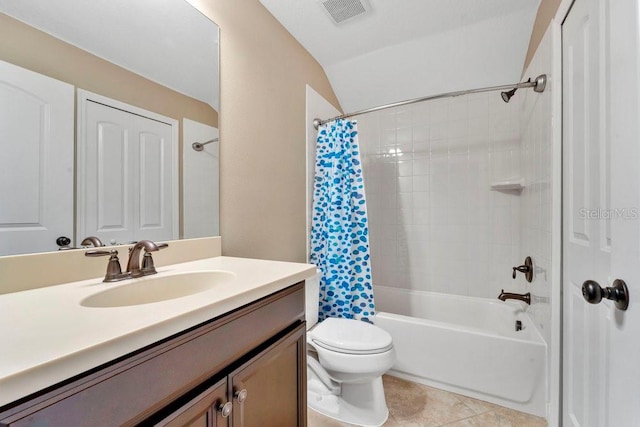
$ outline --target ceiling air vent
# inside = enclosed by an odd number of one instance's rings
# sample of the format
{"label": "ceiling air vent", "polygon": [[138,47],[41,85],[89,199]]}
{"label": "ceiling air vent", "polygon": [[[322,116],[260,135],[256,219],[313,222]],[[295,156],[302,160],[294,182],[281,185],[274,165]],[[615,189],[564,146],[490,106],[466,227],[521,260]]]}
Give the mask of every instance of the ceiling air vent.
{"label": "ceiling air vent", "polygon": [[366,0],[318,0],[324,10],[336,25],[338,25],[364,14],[370,10],[370,6]]}

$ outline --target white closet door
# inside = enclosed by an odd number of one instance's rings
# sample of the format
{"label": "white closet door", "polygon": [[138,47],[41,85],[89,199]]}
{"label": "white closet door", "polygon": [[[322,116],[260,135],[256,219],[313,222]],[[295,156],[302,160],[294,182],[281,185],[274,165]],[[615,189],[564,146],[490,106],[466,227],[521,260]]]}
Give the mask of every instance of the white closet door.
{"label": "white closet door", "polygon": [[90,235],[98,236],[105,243],[123,243],[145,239],[159,241],[177,238],[178,195],[177,190],[177,152],[176,123],[166,123],[172,120],[162,121],[140,115],[140,109],[114,101],[112,106],[104,104],[112,100],[90,95],[88,99],[81,99],[80,106],[78,149],[78,240]]}
{"label": "white closet door", "polygon": [[0,62],[0,255],[40,252],[57,250],[56,238],[63,236],[73,238],[73,160],[74,86],[5,62]]}
{"label": "white closet door", "polygon": [[139,184],[139,189],[133,194],[137,199],[134,204],[136,217],[134,221],[136,225],[134,240],[150,239],[156,241],[170,240],[176,238],[174,231],[174,207],[178,201],[178,195],[173,188],[173,168],[177,166],[177,157],[172,154],[172,127],[168,124],[144,117],[134,115],[132,128],[136,139],[134,146],[134,158],[137,164],[133,169],[137,176],[135,182]]}

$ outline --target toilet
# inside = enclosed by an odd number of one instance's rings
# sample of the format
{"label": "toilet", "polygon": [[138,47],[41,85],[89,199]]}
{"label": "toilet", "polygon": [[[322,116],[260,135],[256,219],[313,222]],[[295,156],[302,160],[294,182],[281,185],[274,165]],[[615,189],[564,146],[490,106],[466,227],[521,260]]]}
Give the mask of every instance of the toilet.
{"label": "toilet", "polygon": [[388,412],[383,389],[382,376],[395,363],[395,352],[390,334],[378,327],[364,321],[336,318],[330,318],[318,323],[319,282],[321,278],[319,274],[306,281],[305,290],[306,294],[308,405],[311,409],[331,418],[344,422],[364,426],[380,426],[388,419]]}

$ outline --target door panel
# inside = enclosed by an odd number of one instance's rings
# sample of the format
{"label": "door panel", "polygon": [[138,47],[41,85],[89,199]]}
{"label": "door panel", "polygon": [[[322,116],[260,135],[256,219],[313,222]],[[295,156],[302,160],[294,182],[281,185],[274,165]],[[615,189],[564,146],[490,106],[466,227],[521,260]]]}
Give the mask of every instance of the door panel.
{"label": "door panel", "polygon": [[602,11],[598,0],[575,1],[562,27],[563,77],[563,234],[564,348],[563,380],[564,386],[564,424],[568,426],[602,426],[607,414],[606,396],[607,386],[607,353],[603,345],[607,340],[606,323],[607,305],[594,306],[586,303],[582,295],[582,283],[589,279],[606,285],[610,269],[610,255],[607,231],[609,222],[607,188],[609,168],[602,163],[601,156],[608,151],[609,140],[606,136],[606,109],[602,102],[606,73],[600,62],[604,59],[604,30]]}
{"label": "door panel", "polygon": [[133,180],[131,174],[132,151],[131,144],[131,121],[127,113],[95,102],[88,102],[86,108],[86,134],[84,140],[79,137],[79,144],[83,144],[82,157],[79,157],[78,186],[78,240],[91,235],[98,237],[107,244],[111,241],[124,242],[131,241],[133,225],[130,213],[133,207]]}
{"label": "door panel", "polygon": [[[126,232],[130,225],[127,213],[130,206],[130,191],[131,179],[128,165],[130,161],[129,150],[129,133],[127,128],[117,123],[102,121],[96,121],[97,140],[95,145],[91,143],[88,155],[95,158],[97,162],[96,173],[87,177],[90,187],[96,187],[98,191],[87,193],[87,216],[91,218],[97,218],[96,234],[120,231]],[[95,182],[89,181],[89,179],[95,179]]]}
{"label": "door panel", "polygon": [[570,191],[567,195],[569,202],[567,213],[569,221],[570,239],[572,243],[581,244],[589,246],[591,242],[589,226],[590,222],[580,214],[580,210],[590,205],[590,185],[589,174],[594,172],[590,170],[590,159],[589,146],[582,143],[589,138],[589,118],[590,112],[586,100],[587,72],[580,72],[588,68],[589,51],[587,47],[589,43],[591,23],[587,16],[581,16],[579,20],[572,25],[577,28],[571,28],[571,34],[567,30],[567,24],[563,27],[564,53],[563,61],[565,80],[565,91],[563,99],[566,113],[563,118],[566,132],[564,140],[566,164],[565,179],[568,180]]}
{"label": "door panel", "polygon": [[56,238],[62,236],[73,237],[73,186],[74,164],[73,154],[74,88],[68,84],[5,62],[0,61],[0,153],[0,198],[0,256],[57,250]]}
{"label": "door panel", "polygon": [[584,331],[588,321],[585,304],[581,293],[576,285],[572,284],[568,287],[570,294],[564,297],[570,301],[565,306],[565,321],[574,326],[572,334],[567,336],[564,343],[566,359],[571,361],[571,369],[566,370],[564,383],[565,393],[569,398],[565,400],[565,405],[570,420],[565,419],[565,425],[579,426],[586,425],[587,381],[588,352],[585,347],[589,347],[585,341],[588,336]]}
{"label": "door panel", "polygon": [[306,371],[306,360],[304,334],[306,324],[303,323],[281,340],[253,358],[229,375],[229,395],[233,397],[232,427],[260,427],[264,426],[297,427],[306,426],[306,401],[300,397],[306,395],[306,379],[303,375]]}
{"label": "door panel", "polygon": [[139,223],[135,240],[147,239],[158,240],[169,240],[173,238],[173,206],[178,195],[173,193],[172,169],[177,161],[172,155],[172,129],[168,124],[137,116],[134,122],[135,130],[138,136],[139,157],[139,203],[140,208]]}

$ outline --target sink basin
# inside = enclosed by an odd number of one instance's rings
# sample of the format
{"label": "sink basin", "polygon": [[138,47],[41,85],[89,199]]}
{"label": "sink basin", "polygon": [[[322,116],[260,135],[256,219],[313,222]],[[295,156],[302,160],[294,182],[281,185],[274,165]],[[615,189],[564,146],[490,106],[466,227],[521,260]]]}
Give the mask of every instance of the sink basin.
{"label": "sink basin", "polygon": [[234,280],[236,274],[226,271],[197,271],[173,274],[164,276],[150,276],[137,279],[128,280],[121,285],[92,295],[81,301],[81,305],[87,307],[119,307],[146,304],[170,300],[203,292],[228,284]]}

